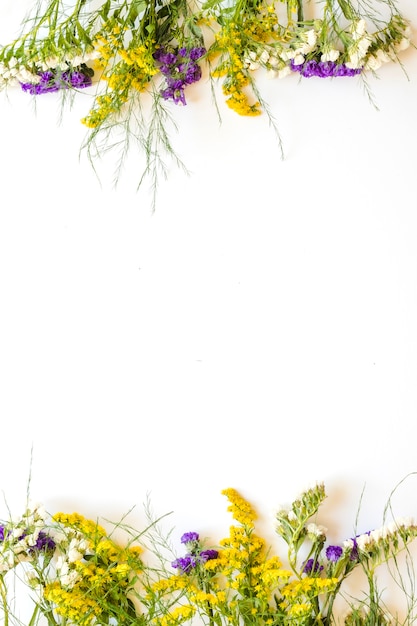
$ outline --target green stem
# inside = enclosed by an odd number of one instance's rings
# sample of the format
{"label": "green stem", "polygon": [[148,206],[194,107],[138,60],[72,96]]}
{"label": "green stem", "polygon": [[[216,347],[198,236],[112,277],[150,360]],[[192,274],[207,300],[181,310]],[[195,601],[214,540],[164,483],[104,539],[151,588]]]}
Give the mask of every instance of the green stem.
{"label": "green stem", "polygon": [[7,589],[4,580],[3,576],[0,576],[0,595],[3,606],[3,613],[4,617],[3,626],[9,626],[9,613],[7,601]]}
{"label": "green stem", "polygon": [[378,616],[378,603],[376,597],[376,589],[374,581],[374,571],[372,568],[367,575],[369,584],[370,612],[370,617],[374,616],[376,623]]}
{"label": "green stem", "polygon": [[304,0],[297,0],[298,5],[297,14],[297,18],[299,23],[302,23],[304,20],[303,1]]}
{"label": "green stem", "polygon": [[40,609],[40,608],[39,604],[36,604],[36,605],[30,620],[28,626],[35,626],[38,616]]}

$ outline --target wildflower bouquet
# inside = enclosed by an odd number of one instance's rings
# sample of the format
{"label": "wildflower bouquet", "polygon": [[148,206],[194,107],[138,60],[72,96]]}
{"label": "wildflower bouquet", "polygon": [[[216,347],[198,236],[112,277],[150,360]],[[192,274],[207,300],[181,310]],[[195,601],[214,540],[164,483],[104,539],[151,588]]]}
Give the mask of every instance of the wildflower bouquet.
{"label": "wildflower bouquet", "polygon": [[[215,549],[206,547],[197,532],[187,532],[180,538],[187,551],[171,563],[176,572],[170,578],[159,581],[153,589],[169,598],[167,605],[175,599],[169,620],[165,619],[164,626],[173,626],[188,620],[188,613],[197,614],[207,626],[329,626],[340,622],[350,626],[381,626],[385,624],[415,624],[416,597],[403,588],[407,601],[406,617],[402,622],[393,618],[384,604],[378,588],[376,571],[379,566],[392,560],[398,565],[397,557],[400,552],[408,552],[408,546],[417,536],[417,525],[411,520],[396,520],[378,529],[346,539],[339,545],[326,544],[326,528],[315,523],[318,510],[326,497],[324,485],[318,484],[302,493],[289,508],[279,510],[276,516],[276,530],[287,546],[287,561],[284,566],[280,558],[272,554],[264,539],[257,535],[254,523],[256,515],[251,505],[234,489],[226,489],[223,493],[229,500],[229,509],[236,523],[230,527],[230,533]],[[353,571],[359,569],[365,573],[368,589],[363,589],[363,598],[353,599],[346,589],[346,582]],[[345,616],[339,619],[334,602],[341,597],[345,600]],[[413,570],[408,562],[408,574]]]}
{"label": "wildflower bouquet", "polygon": [[7,584],[12,573],[27,585],[35,608],[30,621],[31,625],[36,623],[40,617],[46,618],[49,626],[68,623],[87,625],[100,621],[107,624],[113,619],[125,623],[137,622],[137,615],[132,598],[136,594],[133,590],[139,579],[143,566],[140,555],[143,549],[129,541],[126,546],[120,547],[99,524],[76,513],[68,514],[58,513],[50,520],[42,506],[36,506],[27,510],[19,520],[7,522],[0,526],[0,586],[5,626],[20,622],[19,616],[13,611],[7,590]]}
{"label": "wildflower bouquet", "polygon": [[99,0],[98,4],[84,0],[38,0],[16,40],[0,47],[0,88],[18,84],[26,92],[35,95],[58,91],[63,95],[91,87],[94,76],[93,105],[82,121],[89,130],[84,145],[92,162],[109,148],[121,148],[120,167],[132,140],[146,156],[143,176],[150,175],[155,187],[158,173],[167,174],[166,156],[173,158],[177,165],[184,167],[174,149],[169,135],[172,105],[185,105],[187,88],[205,75],[209,81],[220,80],[227,105],[240,115],[254,116],[265,110],[274,124],[273,118],[259,92],[256,72],[262,67],[270,77],[282,78],[294,73],[307,78],[350,77],[376,71],[383,63],[399,61],[398,54],[410,45],[410,27],[392,0],[277,0],[208,0],[198,3],[188,0]]}
{"label": "wildflower bouquet", "polygon": [[[51,626],[69,625],[90,626],[100,625],[179,626],[186,623],[213,626],[326,626],[339,623],[349,626],[381,626],[385,624],[414,624],[416,617],[416,598],[402,583],[407,599],[407,614],[403,620],[391,616],[378,589],[376,571],[379,565],[392,561],[399,568],[399,554],[403,552],[410,557],[408,546],[417,537],[417,525],[411,520],[395,520],[379,529],[356,535],[336,545],[326,543],[326,529],[315,521],[320,506],[326,497],[323,484],[305,490],[288,508],[279,510],[276,517],[276,532],[288,547],[285,565],[256,532],[254,508],[234,489],[224,490],[234,522],[227,537],[214,546],[207,547],[196,531],[185,532],[181,538],[185,552],[168,562],[165,548],[171,549],[169,538],[160,533],[156,519],[140,532],[120,522],[109,532],[100,524],[77,513],[58,513],[49,518],[41,506],[29,507],[21,518],[0,524],[0,600],[5,626],[21,624],[21,618],[12,605],[13,576],[22,582],[35,606],[28,626],[33,626],[42,618]],[[363,589],[363,597],[354,600],[346,587],[349,576],[358,569],[365,573],[368,589]],[[340,620],[334,601],[344,597],[348,610]],[[125,539],[120,543],[115,535],[116,530],[123,530]],[[411,578],[412,564],[410,559],[405,566]]]}

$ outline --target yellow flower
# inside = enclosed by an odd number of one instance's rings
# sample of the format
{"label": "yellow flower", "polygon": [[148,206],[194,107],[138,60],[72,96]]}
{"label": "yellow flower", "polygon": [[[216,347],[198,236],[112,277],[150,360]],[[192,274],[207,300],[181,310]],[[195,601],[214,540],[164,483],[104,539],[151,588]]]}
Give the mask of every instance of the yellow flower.
{"label": "yellow flower", "polygon": [[256,518],[256,514],[250,505],[235,489],[230,488],[222,491],[222,494],[226,496],[230,502],[230,506],[228,507],[228,511],[232,512],[233,518],[240,522],[241,524],[251,526]]}
{"label": "yellow flower", "polygon": [[291,605],[288,609],[288,614],[292,617],[300,617],[309,614],[311,609],[311,604],[307,603],[296,603]]}
{"label": "yellow flower", "polygon": [[98,538],[105,535],[106,533],[103,527],[99,526],[96,522],[89,520],[77,513],[68,514],[59,512],[52,517],[53,520],[62,525],[74,528],[78,530],[88,537]]}

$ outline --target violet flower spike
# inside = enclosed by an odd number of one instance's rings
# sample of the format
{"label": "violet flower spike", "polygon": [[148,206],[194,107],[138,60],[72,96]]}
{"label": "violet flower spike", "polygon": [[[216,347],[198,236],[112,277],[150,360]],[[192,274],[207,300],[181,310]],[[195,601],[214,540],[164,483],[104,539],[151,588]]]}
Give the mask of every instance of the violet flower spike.
{"label": "violet flower spike", "polygon": [[343,551],[342,547],[340,546],[335,545],[331,545],[327,547],[326,552],[326,557],[329,561],[334,563],[338,561],[342,555]]}
{"label": "violet flower spike", "polygon": [[199,541],[199,534],[196,532],[190,531],[192,532],[187,532],[183,534],[180,540],[182,544],[186,544]]}
{"label": "violet flower spike", "polygon": [[349,68],[343,63],[336,63],[332,61],[319,61],[312,59],[305,61],[301,64],[295,64],[293,59],[290,60],[290,67],[291,71],[300,73],[304,78],[318,77],[323,78],[344,76],[349,77],[356,76],[362,72],[363,68]]}
{"label": "violet flower spike", "polygon": [[303,567],[303,573],[309,574],[318,572],[323,570],[323,565],[320,565],[315,559],[311,558],[305,562],[305,563]]}
{"label": "violet flower spike", "polygon": [[46,552],[55,550],[56,545],[53,539],[43,531],[40,531],[37,540],[35,544],[29,548],[29,553],[32,554],[35,552]]}
{"label": "violet flower spike", "polygon": [[164,100],[171,100],[176,104],[186,105],[185,92],[185,87],[201,79],[202,73],[200,66],[195,62],[199,59],[206,53],[206,49],[202,47],[194,47],[189,50],[185,47],[181,47],[175,52],[167,52],[165,48],[161,48],[154,53],[154,58],[159,64],[159,70],[166,79],[166,87],[159,92]]}
{"label": "violet flower spike", "polygon": [[179,570],[183,573],[189,573],[189,571],[195,568],[198,564],[198,559],[194,556],[188,553],[185,557],[181,557],[175,560],[171,563],[172,567]]}
{"label": "violet flower spike", "polygon": [[214,549],[209,549],[201,551],[199,557],[202,563],[204,563],[210,560],[216,559],[218,556],[218,551]]}

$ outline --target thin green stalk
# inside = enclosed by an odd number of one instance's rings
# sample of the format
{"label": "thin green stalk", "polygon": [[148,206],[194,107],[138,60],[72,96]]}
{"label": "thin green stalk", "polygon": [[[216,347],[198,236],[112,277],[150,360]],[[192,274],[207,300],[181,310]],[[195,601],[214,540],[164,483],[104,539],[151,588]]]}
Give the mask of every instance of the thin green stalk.
{"label": "thin green stalk", "polygon": [[7,598],[7,590],[3,576],[0,576],[0,595],[3,606],[3,626],[9,626],[9,612]]}

